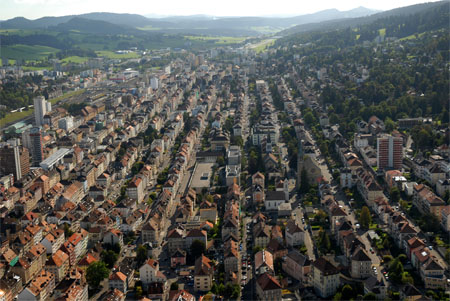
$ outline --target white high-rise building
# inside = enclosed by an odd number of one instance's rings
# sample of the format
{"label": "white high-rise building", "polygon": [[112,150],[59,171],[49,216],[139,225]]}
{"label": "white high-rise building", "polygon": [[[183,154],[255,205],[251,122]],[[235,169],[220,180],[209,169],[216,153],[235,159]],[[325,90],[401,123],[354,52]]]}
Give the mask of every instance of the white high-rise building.
{"label": "white high-rise building", "polygon": [[35,122],[36,126],[41,126],[44,124],[44,120],[43,118],[44,116],[47,112],[47,103],[44,96],[38,96],[34,98],[34,108]]}
{"label": "white high-rise building", "polygon": [[154,77],[152,77],[150,81],[151,87],[154,90],[158,89],[159,85],[159,81],[158,78]]}
{"label": "white high-rise building", "polygon": [[67,116],[63,118],[61,118],[58,122],[58,126],[59,128],[64,130],[68,132],[70,132],[74,127],[73,117],[71,116]]}

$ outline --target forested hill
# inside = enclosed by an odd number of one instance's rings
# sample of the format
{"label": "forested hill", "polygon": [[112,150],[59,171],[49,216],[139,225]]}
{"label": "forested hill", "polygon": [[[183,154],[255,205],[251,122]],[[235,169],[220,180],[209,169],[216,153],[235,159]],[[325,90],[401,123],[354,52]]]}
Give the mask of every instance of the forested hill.
{"label": "forested hill", "polygon": [[[368,24],[372,24],[378,22],[390,22],[386,20],[392,19],[399,20],[409,19],[410,15],[421,18],[427,15],[432,16],[434,14],[430,11],[438,10],[442,10],[443,13],[447,13],[447,19],[450,6],[450,1],[446,0],[437,2],[418,4],[399,8],[379,13],[364,17],[333,20],[317,23],[312,23],[295,26],[280,32],[281,35],[291,35],[297,33],[312,31],[324,31],[336,29],[342,29],[350,27],[354,28]],[[426,20],[422,23],[428,23],[429,20]],[[448,18],[446,21],[448,27]]]}
{"label": "forested hill", "polygon": [[[346,27],[342,29],[328,30],[320,30],[297,33],[289,35],[277,41],[277,45],[288,46],[286,45],[301,44],[311,42],[319,46],[338,47],[350,46],[363,43],[365,41],[372,41],[379,36],[383,39],[388,37],[403,38],[414,34],[418,34],[433,30],[448,29],[450,15],[449,10],[450,1],[434,3],[432,5],[420,5],[422,10],[417,11],[417,5],[413,6],[414,10],[405,7],[403,12],[414,11],[414,13],[409,14],[403,13],[399,15],[393,15],[391,12],[388,17],[380,18],[368,23]],[[400,12],[400,10],[395,11]]]}

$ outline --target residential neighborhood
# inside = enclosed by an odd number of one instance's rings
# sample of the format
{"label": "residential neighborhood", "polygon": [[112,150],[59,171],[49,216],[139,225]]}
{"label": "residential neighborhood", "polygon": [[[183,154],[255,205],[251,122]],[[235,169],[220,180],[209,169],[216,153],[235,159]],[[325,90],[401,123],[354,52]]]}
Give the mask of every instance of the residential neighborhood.
{"label": "residential neighborhood", "polygon": [[[33,117],[3,127],[0,142],[0,300],[193,300],[447,300],[450,287],[450,157],[448,120],[433,121],[433,108],[424,106],[414,119],[405,113],[393,121],[381,107],[367,109],[357,90],[379,70],[365,62],[323,58],[329,65],[291,51],[316,46],[302,44],[286,47],[282,44],[261,53],[245,48],[222,47],[214,52],[205,50],[159,51],[169,62],[162,68],[131,68],[123,62],[97,60],[93,68],[71,77],[63,89],[84,90],[52,106],[51,99],[62,95],[60,86],[52,97],[35,96]],[[393,39],[384,44],[373,40],[357,51],[372,51],[377,60],[390,60],[390,65],[403,66],[418,55],[411,40]],[[408,88],[409,102],[422,88],[411,84]],[[425,61],[430,64],[441,59],[441,54],[432,53]]]}

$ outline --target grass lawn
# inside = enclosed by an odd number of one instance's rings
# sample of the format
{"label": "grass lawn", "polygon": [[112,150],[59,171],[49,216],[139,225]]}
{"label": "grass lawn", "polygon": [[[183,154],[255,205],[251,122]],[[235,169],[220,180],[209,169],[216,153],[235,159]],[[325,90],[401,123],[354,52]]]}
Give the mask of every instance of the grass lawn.
{"label": "grass lawn", "polygon": [[51,66],[44,67],[28,66],[22,66],[22,69],[25,71],[32,71],[45,70],[43,69],[49,70],[53,70],[53,67]]}
{"label": "grass lawn", "polygon": [[386,34],[386,28],[381,28],[383,29],[379,29],[379,35],[381,36],[385,36]]}
{"label": "grass lawn", "polygon": [[72,56],[62,59],[61,61],[63,64],[72,63],[77,63],[77,64],[86,62],[90,59],[88,57]]}
{"label": "grass lawn", "polygon": [[0,128],[2,128],[7,124],[12,123],[20,119],[22,119],[34,113],[34,109],[29,109],[31,110],[26,111],[10,113],[5,116],[4,118],[0,119]]}
{"label": "grass lawn", "polygon": [[147,31],[158,30],[161,28],[150,26],[152,25],[147,25],[143,27],[137,27],[138,29]]}
{"label": "grass lawn", "polygon": [[265,51],[268,47],[273,45],[275,43],[275,39],[269,39],[264,41],[263,41],[258,44],[259,45],[253,48],[253,49],[256,53],[260,53]]}
{"label": "grass lawn", "polygon": [[0,47],[0,51],[3,57],[10,59],[19,60],[17,59],[24,60],[41,60],[47,57],[49,54],[58,52],[60,50],[55,48],[45,46],[37,45],[24,45],[18,44],[16,45],[12,45],[4,46]]}
{"label": "grass lawn", "polygon": [[183,37],[186,38],[184,39],[195,41],[214,41],[216,45],[217,44],[223,44],[221,45],[228,44],[235,44],[240,43],[246,40],[248,38],[244,37],[237,37],[217,36],[192,36],[188,35]]}
{"label": "grass lawn", "polygon": [[133,52],[121,54],[113,52],[114,51],[96,51],[96,52],[98,56],[103,56],[112,59],[126,59],[139,58],[139,56],[137,53]]}

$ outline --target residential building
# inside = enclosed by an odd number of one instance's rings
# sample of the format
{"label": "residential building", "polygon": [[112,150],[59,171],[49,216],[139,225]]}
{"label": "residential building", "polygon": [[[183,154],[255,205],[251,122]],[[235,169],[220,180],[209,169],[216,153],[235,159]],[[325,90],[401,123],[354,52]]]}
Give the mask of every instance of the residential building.
{"label": "residential building", "polygon": [[212,261],[208,258],[203,255],[196,259],[195,263],[194,278],[194,289],[196,292],[199,291],[206,292],[210,290],[212,286],[213,280],[214,271]]}
{"label": "residential building", "polygon": [[403,141],[401,137],[396,137],[389,135],[383,135],[377,139],[377,167],[380,169],[395,169],[402,170],[403,150]]}
{"label": "residential building", "polygon": [[282,264],[282,269],[290,276],[299,281],[303,283],[307,283],[308,276],[311,271],[311,262],[308,257],[304,255],[296,250],[291,250],[287,255],[284,260]]}
{"label": "residential building", "polygon": [[143,284],[146,285],[156,282],[164,282],[167,280],[165,275],[159,270],[159,262],[155,260],[151,259],[149,259],[139,268],[140,278]]}
{"label": "residential building", "polygon": [[127,277],[122,272],[118,271],[119,272],[114,272],[110,275],[109,280],[109,289],[117,289],[126,294],[128,290],[127,281]]}
{"label": "residential building", "polygon": [[319,297],[323,298],[327,298],[334,295],[340,285],[340,273],[338,269],[324,257],[319,257],[313,264],[312,272],[313,282],[313,286],[316,293]]}
{"label": "residential building", "polygon": [[292,220],[289,220],[286,226],[285,231],[285,235],[286,243],[288,247],[292,247],[299,246],[304,244],[304,238],[305,234],[303,230]]}
{"label": "residential building", "polygon": [[14,139],[14,144],[7,144],[0,148],[0,174],[3,175],[13,174],[15,181],[20,180],[23,176],[27,175],[30,170],[30,159],[28,150],[22,146],[18,145],[18,139]]}
{"label": "residential building", "polygon": [[360,246],[354,251],[354,252],[351,258],[351,274],[352,278],[360,279],[364,279],[370,276],[371,274],[372,261],[364,249]]}
{"label": "residential building", "polygon": [[282,299],[282,291],[280,283],[275,278],[275,277],[267,273],[264,273],[258,277],[256,281],[256,293],[259,300],[272,301],[277,301]]}

